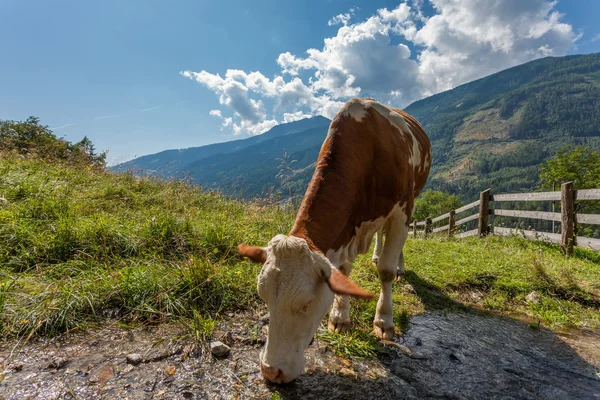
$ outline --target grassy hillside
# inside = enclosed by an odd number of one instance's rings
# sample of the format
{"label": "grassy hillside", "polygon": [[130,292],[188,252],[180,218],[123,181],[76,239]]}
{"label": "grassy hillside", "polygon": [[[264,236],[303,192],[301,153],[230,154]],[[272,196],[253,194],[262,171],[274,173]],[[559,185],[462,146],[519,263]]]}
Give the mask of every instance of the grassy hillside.
{"label": "grassy hillside", "polygon": [[[168,319],[182,320],[201,339],[211,331],[214,321],[223,313],[262,305],[256,294],[256,277],[261,267],[240,259],[234,250],[240,241],[263,245],[276,233],[289,232],[295,212],[266,204],[233,201],[182,182],[135,177],[130,174],[112,174],[99,169],[42,161],[36,158],[3,154],[0,158],[0,334],[4,337],[29,334],[50,335],[96,323],[107,317],[119,318],[126,323],[137,321],[152,323]],[[522,315],[549,327],[594,326],[600,325],[600,258],[597,253],[578,249],[573,257],[564,258],[556,247],[517,239],[490,238],[483,240],[409,240],[406,247],[407,282],[394,285],[394,301],[397,324],[401,329],[409,316],[430,309],[474,308]],[[359,328],[350,341],[368,342],[375,301],[352,301],[352,311]],[[378,279],[366,254],[356,261],[352,277],[369,289],[378,292]],[[539,302],[529,303],[524,299],[532,290],[540,294]],[[334,335],[325,335],[334,343],[346,343]]]}

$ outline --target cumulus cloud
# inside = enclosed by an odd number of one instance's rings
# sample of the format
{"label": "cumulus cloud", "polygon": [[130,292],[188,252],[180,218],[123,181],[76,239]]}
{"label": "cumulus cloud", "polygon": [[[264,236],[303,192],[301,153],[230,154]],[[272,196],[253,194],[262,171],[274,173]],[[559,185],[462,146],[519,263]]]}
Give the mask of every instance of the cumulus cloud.
{"label": "cumulus cloud", "polygon": [[358,7],[354,7],[356,8],[351,8],[348,13],[339,14],[328,21],[328,25],[330,26],[339,25],[337,24],[347,25],[350,20],[354,14]]}
{"label": "cumulus cloud", "polygon": [[209,111],[209,115],[214,116],[221,118],[222,118],[222,112],[220,110],[214,109],[216,110],[211,110]]}
{"label": "cumulus cloud", "polygon": [[[224,118],[223,114],[215,115],[223,120],[222,127],[230,127],[234,133],[260,134],[277,124],[276,116],[287,122],[316,114],[333,117],[345,100],[353,96],[370,96],[402,108],[414,101],[506,68],[541,57],[566,54],[581,36],[574,33],[572,26],[561,21],[562,16],[554,9],[556,2],[547,0],[429,0],[434,12],[427,16],[423,11],[424,0],[414,0],[401,3],[393,9],[381,8],[365,20],[352,23],[355,10],[335,16],[328,22],[330,26],[341,25],[334,36],[325,38],[323,47],[307,49],[303,56],[287,52],[280,54],[276,61],[282,72],[270,78],[258,71],[250,72],[229,68],[223,77],[217,73],[184,71],[182,75],[201,84],[218,95],[219,103],[233,113],[231,117]],[[265,102],[273,106],[268,112]]]}
{"label": "cumulus cloud", "polygon": [[292,122],[311,117],[311,114],[305,114],[305,113],[301,111],[296,111],[298,112],[290,113],[284,113],[284,118],[283,122],[286,123]]}

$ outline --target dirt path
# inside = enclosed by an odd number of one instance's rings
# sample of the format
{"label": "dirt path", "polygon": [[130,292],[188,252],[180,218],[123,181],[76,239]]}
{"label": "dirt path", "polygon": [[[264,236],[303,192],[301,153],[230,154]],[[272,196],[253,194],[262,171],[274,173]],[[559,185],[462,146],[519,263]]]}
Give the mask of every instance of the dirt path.
{"label": "dirt path", "polygon": [[[174,324],[125,330],[112,323],[103,328],[81,333],[73,333],[55,340],[34,340],[8,358],[15,343],[0,343],[0,399],[239,399],[269,399],[278,398],[301,399],[390,399],[437,398],[466,399],[600,399],[600,331],[573,332],[559,336],[549,331],[532,329],[525,323],[511,319],[466,313],[444,315],[428,313],[411,319],[407,332],[396,339],[397,345],[389,345],[389,354],[367,361],[351,361],[336,356],[317,340],[309,347],[306,373],[294,383],[281,386],[266,384],[259,374],[257,364],[258,352],[264,343],[263,322],[250,315],[235,316],[224,322],[215,334],[231,345],[231,353],[225,359],[216,359],[207,351],[195,348],[191,339],[181,339],[188,331]],[[125,358],[132,353],[140,353],[144,360],[134,367]]]}

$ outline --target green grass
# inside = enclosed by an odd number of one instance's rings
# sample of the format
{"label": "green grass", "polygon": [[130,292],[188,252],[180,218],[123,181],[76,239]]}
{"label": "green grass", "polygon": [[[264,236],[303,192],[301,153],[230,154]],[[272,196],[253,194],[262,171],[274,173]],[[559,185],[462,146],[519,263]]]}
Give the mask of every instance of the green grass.
{"label": "green grass", "polygon": [[[233,201],[182,182],[140,178],[14,157],[0,158],[0,196],[7,200],[0,202],[0,336],[54,335],[101,321],[105,316],[116,316],[125,324],[137,322],[155,323],[167,320],[182,320],[199,340],[207,340],[222,313],[251,308],[261,303],[256,293],[256,277],[261,267],[241,259],[235,250],[238,243],[266,244],[274,234],[288,232],[293,222],[294,210],[283,210],[271,205]],[[551,328],[590,327],[600,326],[600,254],[578,248],[572,257],[563,257],[556,246],[514,238],[489,237],[485,239],[409,239],[405,248],[406,280],[394,286],[395,322],[400,331],[405,330],[410,316],[429,310],[449,311],[463,309],[498,312],[526,318],[533,324]],[[380,350],[370,334],[377,301],[352,300],[350,308],[355,330],[343,335],[325,333],[320,335],[338,354],[368,358]],[[351,277],[373,292],[379,292],[379,283],[369,255],[361,255],[354,264]],[[533,291],[539,294],[539,303],[526,302],[526,296]]]}
{"label": "green grass", "polygon": [[168,182],[147,178],[139,179],[131,175],[119,175],[14,157],[0,158],[0,196],[7,200],[0,202],[0,335],[6,336],[34,334],[50,335],[86,325],[115,310],[125,319],[151,321],[185,317],[193,324],[205,326],[204,319],[217,317],[224,312],[247,308],[256,304],[255,281],[260,267],[240,259],[235,249],[239,242],[263,243],[278,232],[284,231],[294,221],[291,212],[254,203],[235,202],[182,182]]}

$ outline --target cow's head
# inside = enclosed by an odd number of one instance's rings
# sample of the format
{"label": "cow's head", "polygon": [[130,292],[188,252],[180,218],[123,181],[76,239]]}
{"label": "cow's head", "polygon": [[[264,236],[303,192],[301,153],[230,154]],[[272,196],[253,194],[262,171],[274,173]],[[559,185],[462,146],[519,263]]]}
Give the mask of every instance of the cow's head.
{"label": "cow's head", "polygon": [[294,236],[277,235],[264,247],[248,246],[242,243],[237,247],[241,255],[263,264],[257,285],[259,295],[267,304],[270,314],[270,321],[266,345],[259,358],[260,369],[263,376],[270,381],[278,383],[290,382],[304,371],[304,353],[333,301],[334,293],[366,298],[373,296],[346,277],[321,254],[311,250],[305,240]]}

